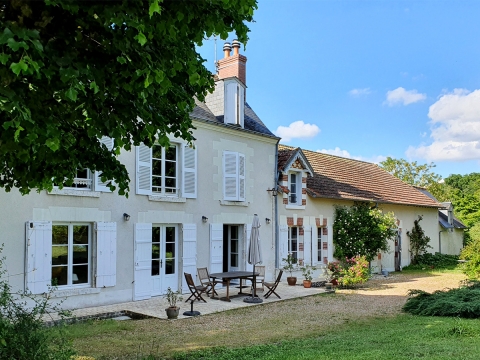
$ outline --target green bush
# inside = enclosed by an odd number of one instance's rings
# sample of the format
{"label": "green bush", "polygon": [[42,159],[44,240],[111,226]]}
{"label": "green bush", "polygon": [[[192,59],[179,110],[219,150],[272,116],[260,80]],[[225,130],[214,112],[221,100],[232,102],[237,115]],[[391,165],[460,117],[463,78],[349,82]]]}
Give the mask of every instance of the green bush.
{"label": "green bush", "polygon": [[457,289],[453,289],[442,291],[436,291],[433,293],[428,293],[421,290],[410,290],[408,299],[403,308],[404,311],[414,315],[431,316],[444,316],[468,318],[480,318],[480,282],[473,282]]}
{"label": "green bush", "polygon": [[[4,258],[0,258],[0,359],[33,360],[39,359],[44,360],[57,360],[70,359],[74,353],[73,349],[67,341],[64,335],[62,327],[58,326],[54,328],[46,328],[42,317],[51,311],[60,312],[59,306],[50,306],[49,302],[50,296],[34,296],[30,294],[17,293],[13,293],[6,277],[6,271],[3,267],[4,263]],[[0,253],[2,249],[0,246]]]}
{"label": "green bush", "polygon": [[463,272],[467,275],[469,279],[476,279],[480,278],[480,238],[472,239],[466,247],[461,251],[460,258],[467,261],[462,265]]}
{"label": "green bush", "polygon": [[365,256],[357,256],[350,259],[346,259],[343,269],[340,275],[339,282],[341,286],[349,288],[354,287],[357,285],[365,283],[370,277],[369,262],[367,261]]}
{"label": "green bush", "polygon": [[417,264],[412,264],[403,268],[405,270],[411,270],[434,269],[452,269],[458,266],[458,262],[459,256],[455,255],[451,255],[436,253],[434,254],[428,253],[417,256]]}

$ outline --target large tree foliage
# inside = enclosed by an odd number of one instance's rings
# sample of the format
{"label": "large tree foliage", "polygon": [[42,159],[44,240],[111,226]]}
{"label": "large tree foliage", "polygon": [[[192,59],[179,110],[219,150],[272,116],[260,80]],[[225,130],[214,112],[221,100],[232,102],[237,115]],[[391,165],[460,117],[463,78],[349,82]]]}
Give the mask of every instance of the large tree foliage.
{"label": "large tree foliage", "polygon": [[340,260],[357,256],[365,256],[369,262],[377,255],[379,251],[388,251],[388,240],[394,237],[396,228],[395,219],[393,213],[383,213],[379,208],[371,208],[370,204],[366,203],[357,203],[350,207],[340,206],[335,206],[335,215],[333,227],[333,242],[335,246],[334,257]]}
{"label": "large tree foliage", "polygon": [[[257,0],[219,0],[197,1],[164,0],[82,1],[51,0],[12,0],[0,2],[0,186],[8,190],[16,186],[24,194],[33,189],[51,189],[52,185],[72,182],[78,168],[103,171],[103,179],[115,180],[121,194],[127,193],[129,177],[125,167],[116,157],[122,148],[128,150],[142,142],[151,147],[156,138],[161,145],[168,144],[167,133],[192,141],[192,124],[189,114],[194,106],[194,97],[203,100],[208,90],[213,88],[213,79],[195,49],[205,38],[217,33],[224,40],[230,31],[235,31],[240,42],[246,43],[248,28],[244,22],[251,22]],[[103,136],[114,138],[114,149],[110,151],[98,141]]]}
{"label": "large tree foliage", "polygon": [[415,161],[409,162],[404,159],[396,159],[389,157],[380,163],[380,167],[401,180],[411,185],[427,188],[437,183],[441,180],[441,176],[433,172],[432,169],[436,166],[434,163],[426,164],[419,164]]}

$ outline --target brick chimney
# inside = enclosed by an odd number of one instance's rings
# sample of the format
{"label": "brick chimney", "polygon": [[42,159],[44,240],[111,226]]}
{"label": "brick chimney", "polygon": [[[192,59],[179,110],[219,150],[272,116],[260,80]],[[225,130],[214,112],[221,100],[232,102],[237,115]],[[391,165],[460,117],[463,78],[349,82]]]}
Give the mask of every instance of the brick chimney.
{"label": "brick chimney", "polygon": [[[232,44],[226,42],[223,47],[224,53],[224,58],[218,61],[217,66],[218,78],[219,80],[231,77],[237,77],[242,83],[246,85],[246,64],[247,58],[239,53],[240,43],[238,40],[233,40]],[[231,55],[231,50],[233,47],[233,55]]]}

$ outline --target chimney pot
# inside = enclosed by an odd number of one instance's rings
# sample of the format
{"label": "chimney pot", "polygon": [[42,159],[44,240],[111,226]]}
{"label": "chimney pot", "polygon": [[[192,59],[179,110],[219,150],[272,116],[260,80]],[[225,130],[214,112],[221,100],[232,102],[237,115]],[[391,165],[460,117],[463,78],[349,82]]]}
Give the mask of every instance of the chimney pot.
{"label": "chimney pot", "polygon": [[232,45],[234,53],[233,55],[239,55],[239,49],[241,45],[239,41],[236,38],[234,41],[233,39]]}
{"label": "chimney pot", "polygon": [[224,54],[224,58],[226,58],[230,57],[231,49],[232,48],[229,42],[225,42],[224,46],[223,47]]}

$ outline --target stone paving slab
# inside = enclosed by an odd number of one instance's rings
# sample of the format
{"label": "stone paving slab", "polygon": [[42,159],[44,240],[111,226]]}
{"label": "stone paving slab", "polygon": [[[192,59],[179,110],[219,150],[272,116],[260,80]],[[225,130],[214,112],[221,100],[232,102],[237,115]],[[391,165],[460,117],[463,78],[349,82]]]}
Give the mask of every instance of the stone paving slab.
{"label": "stone paving slab", "polygon": [[[137,317],[149,317],[168,320],[165,311],[168,306],[167,298],[163,296],[158,296],[150,299],[125,303],[85,308],[74,310],[73,317],[81,320],[91,318],[111,318],[119,316],[126,315]],[[194,311],[198,311],[203,315],[225,311],[242,307],[262,305],[244,302],[243,299],[248,295],[238,295],[238,289],[231,285],[230,290],[231,302],[218,299],[212,299],[202,294],[207,303],[196,301],[194,303]],[[296,298],[310,296],[325,292],[325,287],[315,288],[305,288],[300,283],[294,286],[290,286],[285,283],[280,283],[275,291],[282,299],[278,299],[273,293],[267,300],[263,297],[267,290],[257,290],[257,295],[263,300],[263,304]],[[185,301],[191,294],[183,294],[183,300],[176,304],[181,307],[178,319],[191,318],[188,316],[184,316],[182,312],[190,311],[191,305]],[[219,297],[226,297],[226,288],[219,288],[215,288]],[[47,321],[55,321],[60,319],[57,314],[51,314]]]}

